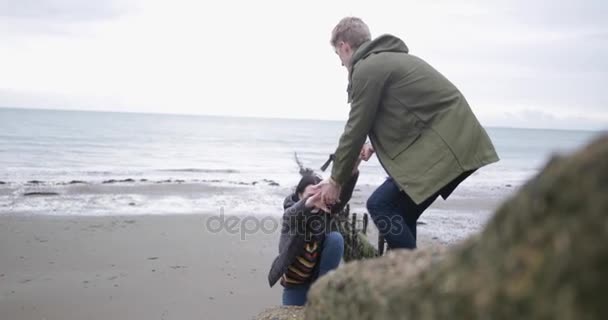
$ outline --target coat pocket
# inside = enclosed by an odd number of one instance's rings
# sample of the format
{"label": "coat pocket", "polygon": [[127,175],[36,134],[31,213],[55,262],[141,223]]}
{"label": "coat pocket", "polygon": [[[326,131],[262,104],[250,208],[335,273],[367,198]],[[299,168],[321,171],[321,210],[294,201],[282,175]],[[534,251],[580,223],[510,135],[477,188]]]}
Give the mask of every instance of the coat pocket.
{"label": "coat pocket", "polygon": [[417,131],[411,134],[403,139],[398,141],[385,143],[385,146],[387,151],[387,155],[393,160],[406,150],[416,142],[420,137],[421,133]]}
{"label": "coat pocket", "polygon": [[396,113],[392,113],[384,112],[379,119],[378,123],[381,124],[376,127],[375,134],[378,142],[389,158],[393,159],[408,148],[418,140],[425,128],[423,123],[412,116],[409,116],[407,110],[403,109]]}
{"label": "coat pocket", "polygon": [[449,150],[440,136],[432,130],[428,130],[421,133],[416,140],[412,142],[409,146],[394,156],[392,159],[399,169],[398,175],[409,180],[414,180],[425,174],[440,162],[446,161],[450,154]]}

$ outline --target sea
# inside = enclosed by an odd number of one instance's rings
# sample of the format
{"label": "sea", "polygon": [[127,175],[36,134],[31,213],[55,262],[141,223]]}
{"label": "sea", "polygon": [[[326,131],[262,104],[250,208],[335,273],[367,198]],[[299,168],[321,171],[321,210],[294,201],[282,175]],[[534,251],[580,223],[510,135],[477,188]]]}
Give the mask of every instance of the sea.
{"label": "sea", "polygon": [[[0,214],[55,215],[109,215],[184,214],[222,211],[227,214],[259,214],[282,215],[282,199],[291,191],[300,178],[295,153],[303,164],[325,177],[330,173],[319,170],[336,147],[345,123],[341,121],[302,120],[226,117],[212,116],[69,111],[0,108]],[[550,157],[571,152],[583,146],[600,133],[591,131],[498,128],[488,127],[487,131],[494,143],[501,160],[483,168],[459,187],[452,197],[472,200],[500,196],[511,189],[515,190],[540,170]],[[386,174],[375,157],[361,165],[360,187],[372,190],[386,179]]]}

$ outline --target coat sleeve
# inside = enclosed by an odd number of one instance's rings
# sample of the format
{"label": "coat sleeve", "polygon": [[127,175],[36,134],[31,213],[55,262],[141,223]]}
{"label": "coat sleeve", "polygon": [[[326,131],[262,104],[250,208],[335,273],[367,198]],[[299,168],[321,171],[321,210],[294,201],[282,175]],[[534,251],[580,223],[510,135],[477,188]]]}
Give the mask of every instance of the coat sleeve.
{"label": "coat sleeve", "polygon": [[352,99],[350,113],[343,133],[340,138],[338,147],[335,152],[335,158],[331,176],[334,181],[341,185],[345,184],[351,176],[362,147],[373,125],[381,99],[383,87],[382,81],[377,80],[361,71],[359,74],[355,73],[351,81],[352,85]]}
{"label": "coat sleeve", "polygon": [[352,174],[348,181],[342,186],[341,191],[340,198],[340,202],[333,207],[332,208],[332,213],[337,213],[341,211],[350,200],[352,196],[355,187],[359,176],[359,170]]}

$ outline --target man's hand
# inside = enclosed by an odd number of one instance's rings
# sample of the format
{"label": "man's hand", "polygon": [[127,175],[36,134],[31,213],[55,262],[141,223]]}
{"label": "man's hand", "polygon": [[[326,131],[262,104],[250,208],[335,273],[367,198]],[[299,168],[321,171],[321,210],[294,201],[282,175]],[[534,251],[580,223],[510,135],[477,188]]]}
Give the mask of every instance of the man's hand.
{"label": "man's hand", "polygon": [[327,206],[323,201],[321,192],[317,192],[306,199],[305,203],[305,207],[309,209],[316,208],[320,209],[324,211],[329,212],[329,210]]}
{"label": "man's hand", "polygon": [[375,151],[372,145],[368,143],[364,144],[360,153],[360,158],[365,161],[367,162],[371,157]]}
{"label": "man's hand", "polygon": [[335,204],[339,201],[339,197],[341,188],[332,178],[328,178],[313,187],[315,194],[320,194],[323,202],[326,206],[330,206]]}

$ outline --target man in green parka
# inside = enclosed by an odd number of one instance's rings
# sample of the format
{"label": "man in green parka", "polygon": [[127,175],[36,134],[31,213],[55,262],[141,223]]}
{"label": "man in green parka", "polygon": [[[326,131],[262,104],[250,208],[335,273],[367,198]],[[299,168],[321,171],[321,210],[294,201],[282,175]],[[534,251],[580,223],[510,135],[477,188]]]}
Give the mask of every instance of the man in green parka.
{"label": "man in green parka", "polygon": [[[444,76],[420,58],[410,54],[407,45],[400,39],[391,35],[383,35],[372,40],[368,26],[359,18],[348,17],[341,20],[332,32],[331,43],[349,73],[348,98],[351,105],[349,116],[335,153],[335,160],[330,177],[315,187],[327,205],[335,204],[342,186],[348,179],[359,157],[367,161],[374,151],[389,177],[367,200],[367,208],[380,232],[384,235],[390,248],[416,248],[416,222],[425,209],[440,195],[446,199],[457,186],[477,169],[499,160],[489,136],[476,118],[462,93]],[[371,146],[365,143],[369,136]]]}

